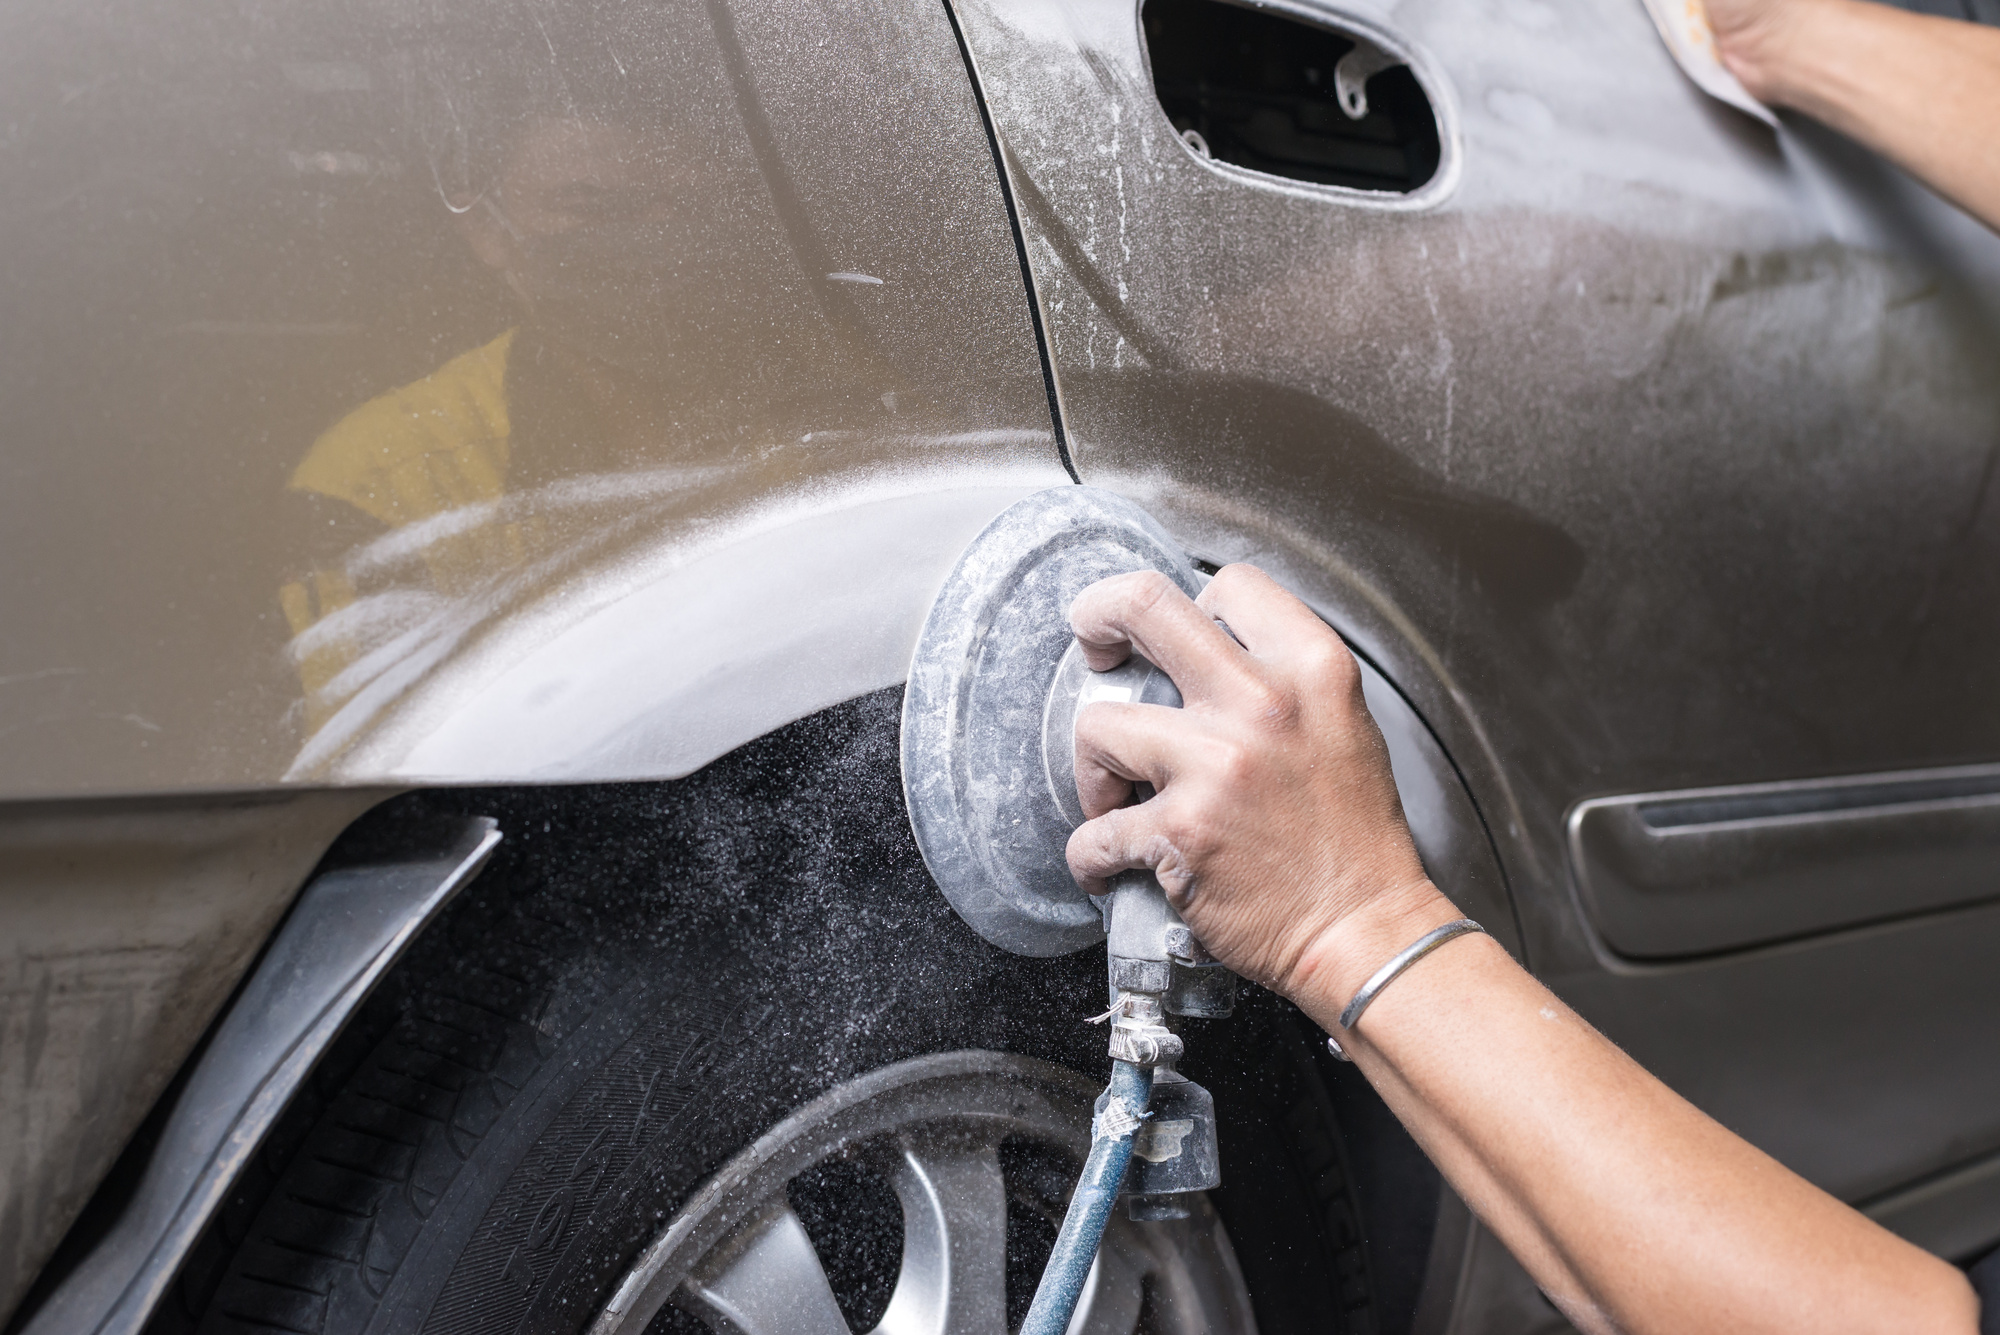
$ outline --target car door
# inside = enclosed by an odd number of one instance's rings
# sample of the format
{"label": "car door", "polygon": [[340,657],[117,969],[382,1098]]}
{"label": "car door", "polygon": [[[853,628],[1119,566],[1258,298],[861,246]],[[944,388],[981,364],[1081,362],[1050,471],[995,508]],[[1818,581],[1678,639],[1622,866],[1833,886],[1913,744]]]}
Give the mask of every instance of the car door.
{"label": "car door", "polygon": [[[1412,0],[1399,4],[973,0],[958,5],[1009,167],[1079,476],[1142,500],[1207,561],[1255,560],[1306,595],[1414,701],[1468,779],[1511,881],[1531,966],[1605,1031],[1696,1102],[1815,1181],[1950,1256],[2000,1241],[2000,1204],[1983,1157],[2000,1149],[1995,801],[2000,709],[1988,668],[2000,646],[2000,523],[1991,494],[2000,427],[2000,240],[1840,137],[1791,115],[1770,126],[1701,95],[1672,63],[1640,4],[1623,0]],[[1338,104],[1356,85],[1379,102],[1357,119]],[[1902,1190],[1944,1173],[1921,1204]]]}

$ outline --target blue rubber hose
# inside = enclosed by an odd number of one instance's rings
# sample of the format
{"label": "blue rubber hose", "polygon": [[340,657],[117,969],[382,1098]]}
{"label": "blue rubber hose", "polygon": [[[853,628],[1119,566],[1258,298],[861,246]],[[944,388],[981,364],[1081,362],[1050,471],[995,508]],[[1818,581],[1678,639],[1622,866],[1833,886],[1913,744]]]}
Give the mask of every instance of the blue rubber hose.
{"label": "blue rubber hose", "polygon": [[1018,1335],[1065,1335],[1079,1301],[1132,1156],[1136,1133],[1144,1121],[1151,1095],[1152,1077],[1148,1069],[1115,1060],[1103,1110],[1093,1119],[1091,1148],[1048,1262]]}

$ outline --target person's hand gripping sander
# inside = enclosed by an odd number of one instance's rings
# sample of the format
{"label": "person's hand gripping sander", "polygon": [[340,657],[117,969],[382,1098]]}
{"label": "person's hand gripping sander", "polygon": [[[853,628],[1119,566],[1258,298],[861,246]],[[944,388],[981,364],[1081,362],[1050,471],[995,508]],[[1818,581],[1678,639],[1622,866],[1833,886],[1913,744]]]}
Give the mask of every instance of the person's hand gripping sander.
{"label": "person's hand gripping sander", "polygon": [[[1090,587],[1072,605],[1072,625],[1093,669],[1107,670],[1135,650],[1174,678],[1185,707],[1096,702],[1078,715],[1077,786],[1089,820],[1072,834],[1067,857],[1078,883],[1098,893],[1119,870],[1150,866],[1201,943],[1230,968],[1294,1001],[1356,1063],[1465,1200],[1572,1321],[1589,1332],[1976,1332],[1980,1305],[1965,1275],[1849,1209],[1713,1121],[1633,1062],[1468,923],[1460,912],[1426,875],[1404,820],[1383,740],[1363,701],[1359,668],[1339,636],[1259,570],[1241,565],[1224,568],[1195,602],[1158,574],[1121,575]],[[1157,795],[1135,803],[1134,783],[1150,784]]]}

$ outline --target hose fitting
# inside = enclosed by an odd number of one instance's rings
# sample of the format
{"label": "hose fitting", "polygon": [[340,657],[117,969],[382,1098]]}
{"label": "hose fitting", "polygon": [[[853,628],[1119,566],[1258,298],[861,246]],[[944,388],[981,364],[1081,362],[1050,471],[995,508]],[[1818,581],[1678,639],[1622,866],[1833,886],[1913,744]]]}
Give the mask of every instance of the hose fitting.
{"label": "hose fitting", "polygon": [[1161,1065],[1173,1066],[1184,1054],[1184,1041],[1165,1025],[1161,999],[1157,994],[1121,991],[1113,1010],[1108,1052],[1113,1060],[1148,1069]]}

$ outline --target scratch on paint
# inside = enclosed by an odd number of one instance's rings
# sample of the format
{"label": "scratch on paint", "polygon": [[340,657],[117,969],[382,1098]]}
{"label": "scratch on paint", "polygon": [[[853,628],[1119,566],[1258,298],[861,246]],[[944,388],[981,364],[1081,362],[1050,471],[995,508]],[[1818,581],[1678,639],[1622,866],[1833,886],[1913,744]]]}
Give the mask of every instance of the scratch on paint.
{"label": "scratch on paint", "polygon": [[53,667],[39,670],[0,676],[0,687],[18,683],[64,676],[82,675],[85,669],[70,667]]}

